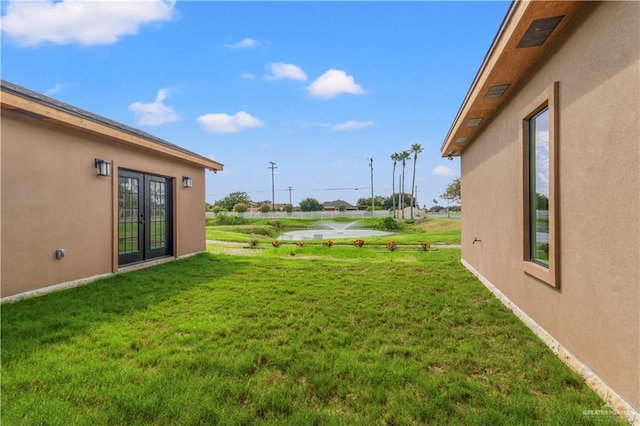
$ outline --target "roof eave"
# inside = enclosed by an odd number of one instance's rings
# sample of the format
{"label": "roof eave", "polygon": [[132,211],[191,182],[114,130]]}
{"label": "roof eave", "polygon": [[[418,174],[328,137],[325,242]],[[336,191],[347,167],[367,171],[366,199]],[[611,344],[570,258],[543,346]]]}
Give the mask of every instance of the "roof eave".
{"label": "roof eave", "polygon": [[[572,20],[585,2],[581,1],[514,1],[511,5],[476,75],[441,147],[441,156],[452,157],[461,155],[490,121],[498,109],[509,97],[526,75],[528,70],[537,62]],[[530,47],[516,47],[533,21],[558,16],[563,17],[541,46]],[[508,85],[500,96],[486,98],[489,89]]]}
{"label": "roof eave", "polygon": [[[215,172],[223,170],[223,164],[191,152],[169,143],[156,138],[143,132],[126,131],[126,125],[121,128],[110,125],[113,121],[91,114],[91,116],[74,113],[76,111],[84,112],[69,106],[65,109],[66,104],[56,102],[56,104],[41,101],[33,96],[29,96],[30,91],[26,89],[12,90],[7,81],[3,83],[0,99],[2,109],[22,113],[40,121],[51,123],[83,132],[101,136],[115,141],[177,159],[181,161],[200,166]],[[44,100],[50,99],[41,95]],[[74,111],[69,111],[68,108],[73,108]],[[55,107],[59,104],[64,107]]]}

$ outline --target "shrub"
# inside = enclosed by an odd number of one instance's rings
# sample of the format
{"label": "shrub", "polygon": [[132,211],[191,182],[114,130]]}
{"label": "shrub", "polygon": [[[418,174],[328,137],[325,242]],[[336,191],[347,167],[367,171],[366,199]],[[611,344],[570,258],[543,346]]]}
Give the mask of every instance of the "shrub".
{"label": "shrub", "polygon": [[238,204],[234,205],[233,210],[234,212],[243,213],[247,211],[248,209],[247,205],[244,203],[236,203]]}
{"label": "shrub", "polygon": [[268,203],[264,203],[260,205],[258,209],[261,213],[268,213],[271,209],[271,205]]}
{"label": "shrub", "polygon": [[385,247],[390,251],[396,251],[398,247],[395,241],[389,241],[391,242],[387,243]]}
{"label": "shrub", "polygon": [[320,211],[323,209],[323,205],[317,200],[315,198],[309,197],[300,201],[299,205],[301,210],[306,212],[309,211]]}
{"label": "shrub", "polygon": [[409,219],[404,219],[404,223],[407,224],[413,224],[415,223],[415,219],[407,218]]}
{"label": "shrub", "polygon": [[241,233],[249,235],[259,235],[275,237],[277,233],[273,232],[272,228],[268,226],[252,225],[248,225],[244,226],[240,226],[235,232]]}
{"label": "shrub", "polygon": [[296,243],[297,246],[302,247],[306,246],[306,243],[304,241],[300,241]]}
{"label": "shrub", "polygon": [[366,242],[362,239],[357,239],[352,243],[359,248],[361,248],[365,243]]}
{"label": "shrub", "polygon": [[322,243],[323,246],[328,247],[332,247],[334,243],[333,242],[332,240],[327,240]]}
{"label": "shrub", "polygon": [[400,225],[396,220],[395,218],[389,216],[381,219],[376,227],[383,230],[390,231],[396,230],[400,229]]}
{"label": "shrub", "polygon": [[250,242],[250,247],[253,248],[257,248],[259,246],[260,242],[260,241],[256,239],[252,239]]}
{"label": "shrub", "polygon": [[420,245],[420,250],[425,252],[429,250],[430,246],[430,244],[422,241],[418,244]]}
{"label": "shrub", "polygon": [[271,244],[274,248],[278,248],[282,246],[282,242],[278,240],[276,240],[271,243]]}
{"label": "shrub", "polygon": [[290,204],[284,204],[283,209],[285,212],[289,213],[293,212],[293,206]]}
{"label": "shrub", "polygon": [[213,225],[242,225],[247,223],[247,219],[241,216],[235,215],[230,215],[223,213],[219,213],[213,220]]}

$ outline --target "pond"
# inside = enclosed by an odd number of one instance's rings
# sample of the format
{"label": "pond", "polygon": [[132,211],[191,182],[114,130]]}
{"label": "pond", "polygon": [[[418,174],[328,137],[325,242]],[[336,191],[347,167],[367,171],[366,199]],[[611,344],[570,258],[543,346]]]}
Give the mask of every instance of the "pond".
{"label": "pond", "polygon": [[360,228],[358,222],[350,222],[345,224],[332,222],[319,222],[316,228],[286,232],[277,237],[280,240],[324,240],[346,238],[360,238],[376,236],[392,235],[394,233],[364,228]]}

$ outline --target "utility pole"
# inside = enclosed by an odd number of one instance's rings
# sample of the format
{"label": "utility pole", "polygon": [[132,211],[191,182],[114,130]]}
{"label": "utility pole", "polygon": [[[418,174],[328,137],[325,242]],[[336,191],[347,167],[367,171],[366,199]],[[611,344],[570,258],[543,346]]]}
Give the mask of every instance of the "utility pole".
{"label": "utility pole", "polygon": [[292,200],[291,195],[292,187],[290,186],[288,187],[289,195],[289,205],[292,206]]}
{"label": "utility pole", "polygon": [[272,185],[272,212],[275,212],[275,198],[274,173],[274,169],[277,169],[276,164],[275,162],[270,161],[270,166],[267,168],[271,169]]}
{"label": "utility pole", "polygon": [[372,217],[374,217],[375,213],[375,204],[374,195],[373,176],[373,158],[369,158],[369,162],[371,178],[371,195],[372,213]]}

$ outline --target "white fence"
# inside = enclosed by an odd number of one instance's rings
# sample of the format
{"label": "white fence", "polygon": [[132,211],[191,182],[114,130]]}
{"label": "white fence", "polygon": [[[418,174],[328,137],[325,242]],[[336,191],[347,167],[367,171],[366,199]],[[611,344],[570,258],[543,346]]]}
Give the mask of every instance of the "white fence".
{"label": "white fence", "polygon": [[[281,211],[271,212],[266,213],[254,212],[239,213],[233,212],[225,212],[226,215],[236,215],[248,218],[263,218],[267,219],[272,218],[314,219],[323,219],[346,218],[360,219],[376,217],[376,218],[389,217],[393,217],[393,212],[386,210],[376,210],[373,215],[371,211],[321,211],[305,212],[297,211],[289,213]],[[448,215],[446,211],[439,213],[427,213],[427,218],[447,218],[448,216],[452,219],[460,219],[460,212],[452,212]],[[217,215],[212,212],[206,212],[206,217],[211,218]],[[408,209],[405,213],[405,218],[409,219],[410,215]],[[418,209],[414,209],[414,217],[418,217]]]}
{"label": "white fence", "polygon": [[[223,214],[241,216],[247,218],[282,218],[305,219],[320,219],[349,218],[360,219],[376,217],[383,217],[392,216],[392,212],[384,210],[377,210],[374,212],[361,210],[363,211],[315,211],[309,212],[295,211],[290,213],[281,211],[270,212],[266,213],[256,212],[247,212],[243,213],[231,212],[226,212]],[[206,212],[206,218],[216,217],[216,213],[210,212]]]}

